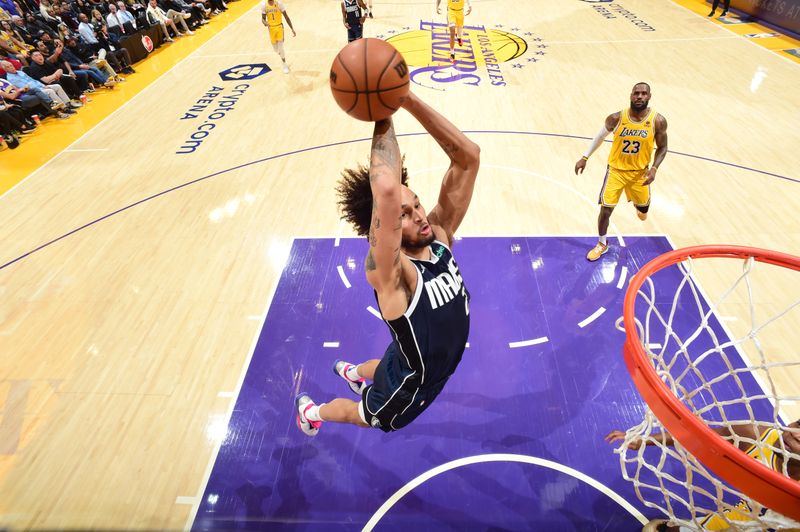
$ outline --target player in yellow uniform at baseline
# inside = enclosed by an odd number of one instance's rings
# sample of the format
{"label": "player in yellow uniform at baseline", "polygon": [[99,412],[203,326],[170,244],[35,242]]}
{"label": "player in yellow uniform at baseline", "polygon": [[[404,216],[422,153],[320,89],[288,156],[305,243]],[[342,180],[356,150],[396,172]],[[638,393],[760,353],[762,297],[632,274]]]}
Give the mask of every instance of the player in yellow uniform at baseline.
{"label": "player in yellow uniform at baseline", "polygon": [[[613,132],[614,136],[606,174],[601,191],[599,201],[601,208],[598,220],[599,242],[587,255],[588,261],[595,261],[609,250],[606,235],[611,215],[624,189],[628,201],[632,201],[642,222],[646,219],[650,204],[650,185],[655,179],[657,170],[667,154],[667,123],[665,118],[649,108],[651,93],[649,84],[641,82],[634,86],[630,96],[630,108],[610,115],[606,118],[604,126],[593,140],[587,152],[575,165],[575,174],[582,173],[589,158],[609,134]],[[652,166],[648,169],[652,158],[654,143],[657,147]]]}
{"label": "player in yellow uniform at baseline", "polygon": [[[455,41],[457,37],[459,46],[462,46],[462,42],[464,21],[464,8],[467,7],[466,15],[470,14],[472,9],[470,0],[447,0],[447,7],[448,11],[447,18],[450,34],[450,57],[451,63],[455,63]],[[437,0],[436,6],[437,14],[441,14],[440,6],[441,0]]]}
{"label": "player in yellow uniform at baseline", "polygon": [[[800,453],[800,419],[788,425],[786,430],[782,432],[768,425],[752,423],[714,429],[714,431],[722,437],[732,441],[734,436],[758,442],[752,445],[744,441],[740,441],[739,448],[748,455],[775,471],[783,474],[783,465],[786,460],[786,470],[790,478],[800,481],[800,461],[797,457]],[[720,531],[731,530],[731,524],[753,525],[751,518],[741,512],[752,513],[752,509],[746,501],[740,500],[736,506],[739,511],[727,509],[720,515],[712,512],[700,522],[703,531]],[[685,527],[671,526],[667,520],[653,519],[643,528],[643,532],[680,532],[689,531]],[[624,431],[615,430],[608,434],[605,439],[609,443],[625,440]],[[674,446],[673,436],[666,431],[652,436],[661,439],[661,445]],[[637,438],[632,440],[628,445],[629,449],[637,450],[642,446],[642,440]],[[651,438],[646,440],[646,445],[657,445],[656,439]],[[788,454],[788,461],[781,450],[785,449]],[[769,510],[763,509],[762,515]]]}
{"label": "player in yellow uniform at baseline", "polygon": [[285,74],[289,74],[289,69],[285,59],[284,42],[284,33],[282,19],[285,17],[293,35],[296,36],[292,23],[282,3],[276,0],[266,0],[262,8],[262,22],[269,30],[270,39],[274,49],[279,55],[283,63],[282,69]]}

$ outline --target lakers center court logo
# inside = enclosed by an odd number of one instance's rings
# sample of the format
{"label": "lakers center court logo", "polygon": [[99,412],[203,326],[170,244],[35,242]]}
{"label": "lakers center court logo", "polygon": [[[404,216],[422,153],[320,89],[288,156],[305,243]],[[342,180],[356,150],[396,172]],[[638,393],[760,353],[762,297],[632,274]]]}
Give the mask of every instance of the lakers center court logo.
{"label": "lakers center court logo", "polygon": [[464,25],[462,44],[455,45],[455,63],[450,60],[449,28],[445,22],[420,21],[418,29],[406,27],[401,31],[389,31],[377,38],[384,38],[402,53],[411,71],[410,80],[419,85],[440,90],[459,85],[505,87],[508,83],[507,77],[511,69],[524,68],[541,60],[546,53],[547,46],[542,39],[529,32],[524,33],[524,37],[516,33],[522,30],[516,27],[506,29],[501,23],[490,28],[483,25]]}

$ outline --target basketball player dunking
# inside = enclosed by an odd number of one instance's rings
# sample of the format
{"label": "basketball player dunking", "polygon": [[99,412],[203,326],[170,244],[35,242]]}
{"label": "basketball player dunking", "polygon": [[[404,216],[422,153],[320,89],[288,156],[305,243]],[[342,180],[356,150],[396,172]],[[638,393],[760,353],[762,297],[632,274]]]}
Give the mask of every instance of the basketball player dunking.
{"label": "basketball player dunking", "polygon": [[[447,17],[450,34],[450,57],[451,63],[455,63],[455,42],[457,37],[459,47],[462,46],[464,19],[465,14],[464,11],[465,3],[467,8],[466,15],[470,14],[472,9],[470,0],[447,0],[447,6],[448,12]],[[440,6],[441,0],[437,0],[436,6],[437,14],[441,14]]]}
{"label": "basketball player dunking", "polygon": [[360,398],[359,403],[342,397],[317,406],[305,392],[296,397],[297,424],[305,434],[316,435],[323,421],[349,423],[363,427],[376,427],[388,433],[406,426],[424,411],[439,394],[460,362],[469,334],[469,295],[451,251],[454,233],[462,222],[470,203],[479,167],[479,147],[444,117],[410,92],[403,106],[430,134],[450,157],[450,165],[443,178],[437,204],[427,215],[415,193],[405,185],[407,178],[391,119],[375,122],[369,170],[362,166],[344,171],[337,190],[343,217],[352,224],[359,235],[368,236],[370,246],[365,262],[367,280],[374,290],[383,319],[393,339],[382,358],[357,365],[337,360],[333,369]]}
{"label": "basketball player dunking", "polygon": [[[589,158],[608,135],[613,132],[614,137],[608,161],[607,171],[600,194],[599,202],[601,206],[598,222],[599,242],[587,255],[588,261],[596,261],[608,250],[607,231],[611,215],[624,189],[628,201],[633,201],[639,218],[643,221],[647,218],[650,202],[650,185],[655,179],[657,170],[667,154],[667,121],[663,116],[650,109],[648,105],[651,97],[650,86],[643,82],[635,85],[630,96],[630,108],[610,115],[606,118],[604,126],[593,140],[587,152],[575,165],[575,174],[582,173]],[[653,164],[649,167],[653,152],[654,142],[657,147]]]}
{"label": "basketball player dunking", "polygon": [[268,27],[270,38],[273,48],[280,56],[283,64],[282,69],[285,74],[289,74],[289,69],[285,59],[284,42],[284,33],[282,19],[285,17],[293,35],[296,36],[292,23],[282,3],[277,0],[265,0],[265,4],[262,7],[262,23]]}
{"label": "basketball player dunking", "polygon": [[[783,462],[786,462],[786,475],[800,482],[800,420],[788,425],[782,432],[769,425],[752,423],[746,424],[733,424],[729,427],[714,428],[716,433],[738,446],[744,453],[775,471],[784,474]],[[752,529],[753,521],[747,514],[754,512],[746,500],[740,500],[736,506],[737,510],[727,509],[722,512],[724,517],[715,513],[709,513],[700,523],[702,531],[718,531],[740,529],[730,524],[741,524],[743,528]],[[672,526],[668,521],[661,519],[653,519],[643,528],[643,532],[683,532],[689,530],[683,527]],[[604,438],[609,443],[625,440],[625,432],[614,430]],[[663,445],[674,446],[674,440],[669,432],[662,432],[658,437]],[[642,439],[633,439],[627,446],[635,451],[642,446]],[[656,441],[648,438],[645,445],[657,445]],[[753,445],[748,441],[759,442]],[[767,512],[765,507],[761,515]]]}
{"label": "basketball player dunking", "polygon": [[343,23],[347,30],[348,36],[348,42],[363,38],[363,26],[366,16],[367,7],[362,0],[342,0],[341,9],[342,11]]}

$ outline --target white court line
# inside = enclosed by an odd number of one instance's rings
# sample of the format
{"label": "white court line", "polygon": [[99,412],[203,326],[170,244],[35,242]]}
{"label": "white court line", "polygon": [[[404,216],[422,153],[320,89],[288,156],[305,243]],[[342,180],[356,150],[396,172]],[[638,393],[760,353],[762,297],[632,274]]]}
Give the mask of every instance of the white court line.
{"label": "white court line", "polygon": [[[203,494],[208,484],[215,463],[223,442],[224,438],[219,438],[215,443],[205,471],[203,475],[203,480],[199,486],[198,491],[184,526],[184,530],[190,530],[193,523],[196,517]],[[242,367],[238,381],[234,392],[237,396],[241,391],[246,374],[249,367],[262,331],[266,322],[267,314],[275,295],[279,283],[275,283],[272,289],[272,292],[267,298],[264,310],[261,316],[263,317],[262,321],[252,340],[248,355]],[[229,425],[236,402],[237,401],[231,401],[224,418],[226,427]],[[288,253],[284,258],[284,263],[281,272],[285,267],[289,257]],[[293,245],[295,239],[293,237],[290,247]]]}
{"label": "white court line", "polygon": [[4,193],[0,195],[0,199],[7,197],[11,192],[17,188],[24,182],[45,168],[74,145],[79,142],[90,133],[103,124],[143,94],[149,91],[170,72],[189,59],[194,54],[213,41],[233,26],[240,20],[258,8],[260,4],[256,4],[251,8],[247,10],[235,20],[229,23],[226,27],[219,31],[187,56],[180,60],[145,87],[88,130],[70,144],[63,150],[55,155],[28,175],[21,179],[11,188]]}
{"label": "white court line", "polygon": [[235,397],[236,393],[232,391],[222,391],[218,392],[217,397],[224,398],[231,398]]}
{"label": "white court line", "polygon": [[175,504],[189,505],[193,505],[197,503],[197,497],[187,496],[177,496],[176,499]]}
{"label": "white court line", "polygon": [[337,342],[324,342],[323,345],[324,348],[337,348],[340,346],[340,342],[336,341]]}
{"label": "white court line", "polygon": [[700,14],[696,13],[690,9],[675,2],[671,2],[677,7],[687,11],[696,17],[706,21],[714,26],[719,28],[719,30],[729,34],[733,34],[734,37],[741,41],[743,41],[757,47],[762,50],[768,52],[771,56],[776,56],[798,67],[798,63],[791,59],[762,46],[751,40],[735,33],[728,29],[723,25],[713,23],[713,22],[706,17],[704,17]]}
{"label": "white court line", "polygon": [[[596,210],[597,206],[597,202],[596,198],[593,200],[580,192],[575,188],[560,181],[539,173],[521,169],[516,167],[510,167],[499,165],[485,164],[481,163],[482,168],[491,168],[510,171],[534,176],[573,193]],[[617,225],[611,220],[609,226],[615,233],[621,247],[625,247],[625,243]]]}
{"label": "white court line", "polygon": [[544,336],[546,337],[542,337],[534,339],[509,343],[509,348],[516,348],[530,346],[545,343],[549,341],[548,337]]}
{"label": "white court line", "polygon": [[617,289],[622,289],[625,283],[627,277],[628,271],[628,270],[627,266],[623,266],[621,272],[620,278],[616,286]]}
{"label": "white court line", "polygon": [[334,242],[334,247],[339,247],[341,239],[341,235],[344,223],[344,221],[340,219],[338,225]]}
{"label": "white court line", "polygon": [[343,267],[341,265],[337,265],[337,270],[342,281],[346,288],[351,288],[351,285],[345,274]]}
{"label": "white court line", "polygon": [[376,317],[381,320],[383,320],[382,316],[379,311],[375,309],[371,306],[368,306],[367,309],[370,313]]}
{"label": "white court line", "polygon": [[415,488],[434,477],[448,471],[461,467],[478,463],[497,462],[513,462],[530,464],[548,468],[566,474],[586,483],[607,496],[620,505],[642,524],[646,524],[648,520],[634,507],[622,497],[605,485],[583,473],[560,463],[526,455],[508,454],[487,454],[458,459],[441,465],[426,472],[412,480],[389,497],[385,503],[379,508],[366,524],[362,530],[366,532],[372,531],[384,515],[401,499]]}
{"label": "white court line", "polygon": [[591,315],[579,323],[578,326],[581,328],[583,328],[594,321],[602,315],[606,311],[606,307],[600,307]]}

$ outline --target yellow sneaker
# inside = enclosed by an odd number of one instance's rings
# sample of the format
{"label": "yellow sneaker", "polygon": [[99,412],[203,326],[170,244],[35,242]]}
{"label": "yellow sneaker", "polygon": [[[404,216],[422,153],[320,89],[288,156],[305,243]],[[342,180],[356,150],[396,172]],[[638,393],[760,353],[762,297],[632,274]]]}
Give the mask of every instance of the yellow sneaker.
{"label": "yellow sneaker", "polygon": [[608,244],[603,244],[599,241],[594,248],[588,252],[586,258],[590,261],[596,261],[604,254],[608,251]]}
{"label": "yellow sneaker", "polygon": [[640,212],[637,208],[636,212],[638,217],[641,221],[645,221],[647,218],[647,213]]}

